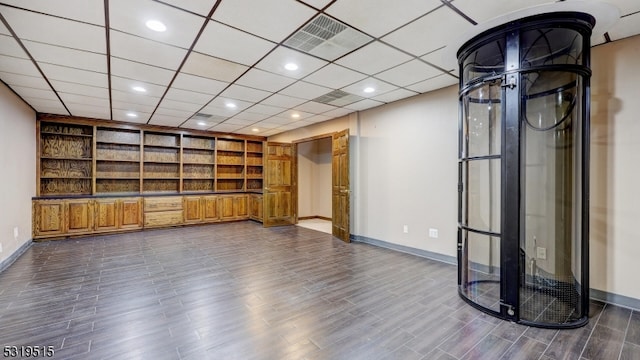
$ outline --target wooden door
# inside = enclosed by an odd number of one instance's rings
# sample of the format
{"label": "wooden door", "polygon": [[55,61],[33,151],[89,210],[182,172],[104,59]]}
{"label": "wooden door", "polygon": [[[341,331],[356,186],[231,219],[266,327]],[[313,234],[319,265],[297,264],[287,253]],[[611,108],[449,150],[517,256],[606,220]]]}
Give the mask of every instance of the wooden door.
{"label": "wooden door", "polygon": [[346,242],[350,242],[350,224],[349,220],[350,206],[349,164],[349,131],[347,129],[333,134],[332,141],[332,234],[336,237]]}
{"label": "wooden door", "polygon": [[202,200],[203,212],[203,220],[207,222],[214,222],[220,220],[219,201],[219,197],[216,195],[207,196],[203,196]]}
{"label": "wooden door", "polygon": [[137,229],[142,228],[143,224],[143,211],[142,198],[124,198],[119,200],[119,228],[124,229]]}
{"label": "wooden door", "polygon": [[202,204],[200,196],[184,196],[183,200],[184,222],[187,223],[196,223],[201,222],[202,218]]}
{"label": "wooden door", "polygon": [[293,195],[292,177],[293,157],[293,148],[292,144],[268,142],[265,158],[266,164],[264,184],[265,183],[263,203],[264,208],[263,215],[263,225],[266,227],[273,226],[290,225],[294,223],[293,205],[292,201]]}
{"label": "wooden door", "polygon": [[117,218],[118,208],[118,203],[117,199],[95,199],[95,231],[114,231],[118,229],[118,222]]}
{"label": "wooden door", "polygon": [[236,216],[234,212],[234,195],[225,195],[219,197],[220,203],[220,216],[221,220],[234,220]]}
{"label": "wooden door", "polygon": [[64,226],[65,222],[64,211],[64,200],[37,200],[33,202],[33,234],[34,238],[39,238],[48,236],[63,235],[65,231]]}
{"label": "wooden door", "polygon": [[88,233],[93,231],[93,222],[94,218],[93,209],[93,201],[88,199],[80,199],[76,200],[67,200],[65,205],[67,225],[66,229],[68,234],[81,233]]}
{"label": "wooden door", "polygon": [[247,194],[243,194],[241,195],[236,195],[234,199],[234,214],[236,218],[241,219],[248,219],[249,217],[248,206],[248,196]]}

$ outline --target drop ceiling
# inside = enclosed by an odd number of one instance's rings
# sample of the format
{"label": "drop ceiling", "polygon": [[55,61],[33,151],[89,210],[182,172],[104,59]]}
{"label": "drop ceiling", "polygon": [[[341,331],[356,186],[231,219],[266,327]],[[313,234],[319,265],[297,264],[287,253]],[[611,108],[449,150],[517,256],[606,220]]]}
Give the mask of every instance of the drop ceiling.
{"label": "drop ceiling", "polygon": [[[0,79],[38,112],[231,133],[269,136],[452,85],[459,81],[455,60],[444,56],[458,39],[480,24],[502,14],[549,2],[536,0],[303,0],[4,0],[0,0]],[[621,18],[605,35],[592,38],[594,46],[640,34],[640,0],[610,0],[620,11]],[[167,29],[158,33],[144,25],[150,20],[160,21]]]}

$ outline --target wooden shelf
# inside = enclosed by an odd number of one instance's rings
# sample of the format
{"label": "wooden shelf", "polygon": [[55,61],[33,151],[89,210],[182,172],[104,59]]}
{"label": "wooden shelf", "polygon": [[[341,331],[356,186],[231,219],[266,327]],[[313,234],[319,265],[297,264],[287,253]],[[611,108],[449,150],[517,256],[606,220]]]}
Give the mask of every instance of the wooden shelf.
{"label": "wooden shelf", "polygon": [[51,132],[41,131],[41,134],[44,135],[53,135],[60,136],[79,137],[86,137],[91,138],[94,136],[90,134],[77,134],[65,133]]}
{"label": "wooden shelf", "polygon": [[182,148],[185,150],[196,150],[200,151],[215,152],[215,149],[213,148],[204,148],[188,146],[183,146]]}
{"label": "wooden shelf", "polygon": [[85,158],[67,157],[62,157],[46,156],[42,156],[39,158],[43,159],[62,160],[82,161],[91,161],[94,159],[92,158]]}
{"label": "wooden shelf", "polygon": [[91,177],[83,177],[65,176],[41,176],[41,179],[89,179],[89,180],[93,178]]}
{"label": "wooden shelf", "polygon": [[216,164],[215,162],[204,163],[196,162],[189,162],[183,161],[183,165],[199,165],[208,166],[212,166]]}
{"label": "wooden shelf", "polygon": [[144,178],[143,176],[143,180],[170,180],[175,181],[173,180],[178,180],[181,178],[179,177],[161,177],[155,176],[149,177],[145,176]]}
{"label": "wooden shelf", "polygon": [[107,159],[97,158],[96,161],[105,162],[109,162],[128,163],[139,163],[140,161],[141,160],[136,160],[118,159]]}
{"label": "wooden shelf", "polygon": [[143,162],[146,164],[180,164],[180,162],[178,161],[156,161],[144,160]]}
{"label": "wooden shelf", "polygon": [[97,175],[96,180],[138,180],[141,178],[139,177],[124,177],[110,176],[106,177],[98,176]]}
{"label": "wooden shelf", "polygon": [[150,148],[157,148],[174,149],[180,149],[180,146],[172,146],[158,145],[154,145],[144,144],[144,147],[145,149]]}

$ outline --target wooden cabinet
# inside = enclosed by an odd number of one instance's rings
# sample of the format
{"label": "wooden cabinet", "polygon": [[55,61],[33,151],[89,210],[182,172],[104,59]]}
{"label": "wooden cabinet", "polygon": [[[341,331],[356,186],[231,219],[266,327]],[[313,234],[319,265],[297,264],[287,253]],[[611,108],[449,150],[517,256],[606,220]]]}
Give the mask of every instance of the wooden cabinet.
{"label": "wooden cabinet", "polygon": [[94,207],[95,209],[95,231],[98,232],[141,229],[143,225],[142,218],[142,198],[108,198],[106,199],[96,199]]}
{"label": "wooden cabinet", "polygon": [[133,230],[134,229],[141,229],[143,226],[143,211],[142,198],[122,198],[118,200],[119,205],[118,207],[119,211],[118,216],[118,228],[121,229]]}
{"label": "wooden cabinet", "polygon": [[258,194],[252,193],[254,194],[249,194],[249,218],[256,221],[263,222],[263,194]]}
{"label": "wooden cabinet", "polygon": [[219,196],[215,195],[207,195],[203,196],[183,196],[184,223],[197,223],[216,222],[220,220],[219,200]]}
{"label": "wooden cabinet", "polygon": [[224,195],[220,196],[220,216],[221,220],[245,220],[249,218],[248,207],[248,194],[237,194],[235,195]]}
{"label": "wooden cabinet", "polygon": [[94,206],[95,210],[95,231],[114,231],[118,229],[118,223],[117,219],[118,215],[118,203],[117,199],[97,199]]}
{"label": "wooden cabinet", "polygon": [[68,200],[65,202],[66,232],[71,235],[76,233],[83,234],[90,233],[93,229],[93,200],[87,199],[78,199],[76,200]]}
{"label": "wooden cabinet", "polygon": [[64,215],[65,209],[65,200],[39,200],[33,202],[33,212],[32,216],[33,222],[33,234],[34,238],[39,238],[53,236],[60,236],[65,234],[65,219]]}

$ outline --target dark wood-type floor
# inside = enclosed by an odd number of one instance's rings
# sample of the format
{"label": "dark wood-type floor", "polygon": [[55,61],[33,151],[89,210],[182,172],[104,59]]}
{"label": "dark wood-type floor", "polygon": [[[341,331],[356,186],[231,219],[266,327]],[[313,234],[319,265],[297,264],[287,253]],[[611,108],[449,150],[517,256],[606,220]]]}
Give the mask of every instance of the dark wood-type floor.
{"label": "dark wood-type floor", "polygon": [[640,359],[640,312],[593,302],[589,326],[576,330],[541,330],[498,320],[475,310],[457,297],[455,266],[359,243],[345,244],[326,234],[298,227],[264,229],[254,222],[239,222],[39,243],[35,244],[0,276],[0,345],[53,345],[56,359],[441,359]]}

